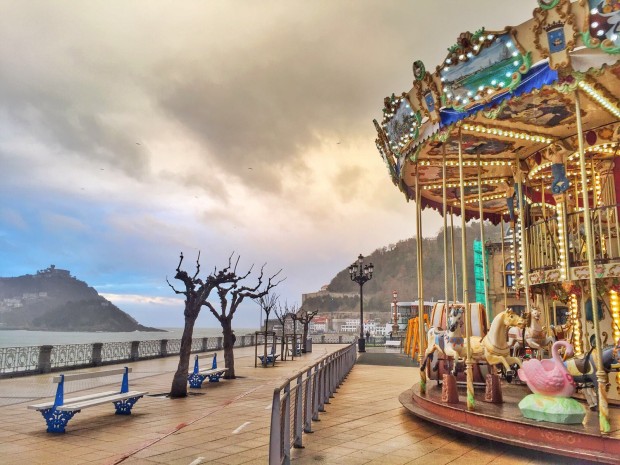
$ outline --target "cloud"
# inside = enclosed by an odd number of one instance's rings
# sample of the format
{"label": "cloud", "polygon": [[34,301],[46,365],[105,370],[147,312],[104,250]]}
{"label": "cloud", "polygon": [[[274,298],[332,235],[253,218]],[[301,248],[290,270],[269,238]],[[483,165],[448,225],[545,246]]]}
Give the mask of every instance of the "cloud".
{"label": "cloud", "polygon": [[128,304],[143,304],[152,305],[177,306],[183,306],[183,298],[154,296],[130,294],[101,293],[100,295],[117,305]]}
{"label": "cloud", "polygon": [[[485,26],[491,31],[529,19],[537,1],[482,0],[464,5],[462,1],[406,2],[399,0],[232,2],[228,0],[171,3],[166,1],[111,2],[76,2],[69,7],[59,2],[3,2],[0,6],[0,156],[3,182],[0,186],[4,276],[32,272],[53,263],[90,283],[102,283],[107,294],[170,297],[164,278],[174,272],[180,250],[192,259],[200,249],[205,269],[225,263],[232,250],[240,254],[244,264],[267,262],[272,271],[282,267],[288,279],[279,290],[291,302],[300,300],[301,293],[316,290],[359,254],[413,235],[413,207],[393,185],[375,147],[372,120],[380,117],[384,96],[411,88],[411,62],[421,58],[429,69],[439,63],[460,32]],[[148,300],[126,304],[149,320]],[[161,311],[157,320],[179,323],[178,313]],[[432,234],[438,215],[429,213],[426,234]]]}

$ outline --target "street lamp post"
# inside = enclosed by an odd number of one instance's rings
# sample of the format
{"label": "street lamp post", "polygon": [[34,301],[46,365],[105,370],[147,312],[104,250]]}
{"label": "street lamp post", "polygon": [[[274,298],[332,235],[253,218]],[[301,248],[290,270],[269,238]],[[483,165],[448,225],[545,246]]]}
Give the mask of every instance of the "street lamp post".
{"label": "street lamp post", "polygon": [[359,284],[360,288],[360,336],[358,340],[358,352],[365,352],[364,326],[363,325],[363,285],[372,278],[374,267],[372,263],[368,265],[363,265],[363,255],[360,254],[357,261],[349,267],[349,271],[351,280]]}
{"label": "street lamp post", "polygon": [[399,330],[398,320],[397,309],[397,300],[398,294],[396,290],[393,290],[393,307],[394,305],[393,316],[392,335],[396,337],[396,334]]}

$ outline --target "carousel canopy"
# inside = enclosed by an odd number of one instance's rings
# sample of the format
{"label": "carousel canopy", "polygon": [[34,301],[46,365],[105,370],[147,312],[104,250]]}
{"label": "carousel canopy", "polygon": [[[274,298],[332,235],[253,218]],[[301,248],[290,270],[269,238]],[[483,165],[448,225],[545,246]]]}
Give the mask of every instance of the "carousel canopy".
{"label": "carousel canopy", "polygon": [[618,154],[620,109],[618,100],[620,88],[620,0],[594,0],[575,2],[564,0],[539,0],[539,7],[533,13],[533,18],[518,26],[490,32],[483,30],[462,33],[434,73],[428,73],[420,60],[413,63],[413,88],[407,92],[385,98],[382,122],[374,122],[378,135],[377,146],[388,168],[392,180],[408,199],[416,199],[416,175],[422,206],[436,208],[443,214],[443,172],[445,168],[447,207],[460,214],[459,145],[463,155],[465,211],[467,218],[479,217],[479,192],[485,217],[497,223],[506,212],[506,193],[513,188],[515,172],[522,173],[526,182],[526,195],[529,202],[554,204],[550,184],[552,165],[561,159],[565,163],[567,177],[579,185],[578,148],[576,106],[579,99],[589,173],[610,171]]}

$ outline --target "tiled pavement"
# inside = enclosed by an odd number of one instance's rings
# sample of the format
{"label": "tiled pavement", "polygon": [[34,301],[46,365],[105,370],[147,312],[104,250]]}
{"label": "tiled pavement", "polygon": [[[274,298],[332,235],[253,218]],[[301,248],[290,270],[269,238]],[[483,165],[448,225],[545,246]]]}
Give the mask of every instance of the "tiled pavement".
{"label": "tiled pavement", "polygon": [[[296,360],[278,363],[275,368],[254,368],[254,348],[236,349],[235,363],[238,379],[209,384],[184,399],[171,399],[156,395],[143,398],[137,403],[131,416],[113,415],[113,406],[100,406],[84,410],[70,421],[65,435],[46,434],[44,420],[38,412],[27,410],[26,406],[55,394],[49,375],[0,380],[0,464],[16,464],[163,464],[267,464],[272,390],[285,379],[316,359],[343,346],[315,344],[313,353]],[[305,448],[292,450],[293,464],[444,464],[536,464],[577,463],[558,457],[546,457],[534,452],[446,431],[412,416],[398,403],[398,395],[417,381],[417,370],[407,367],[356,365],[313,427],[314,433],[303,436]],[[171,358],[131,363],[130,389],[149,391],[151,395],[164,393],[169,390],[177,359]],[[74,390],[87,389],[93,386],[76,384]]]}

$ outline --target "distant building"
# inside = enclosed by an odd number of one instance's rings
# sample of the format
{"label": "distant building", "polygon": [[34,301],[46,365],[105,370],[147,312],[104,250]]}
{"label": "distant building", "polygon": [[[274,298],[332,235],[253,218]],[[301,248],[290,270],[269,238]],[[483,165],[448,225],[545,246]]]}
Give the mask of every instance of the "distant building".
{"label": "distant building", "polygon": [[59,276],[70,278],[70,270],[58,269],[52,264],[47,269],[37,271],[37,276],[46,278],[53,277],[61,277]]}
{"label": "distant building", "polygon": [[328,331],[329,325],[329,318],[325,316],[320,316],[316,315],[310,322],[309,325],[309,329],[310,333],[324,333]]}

